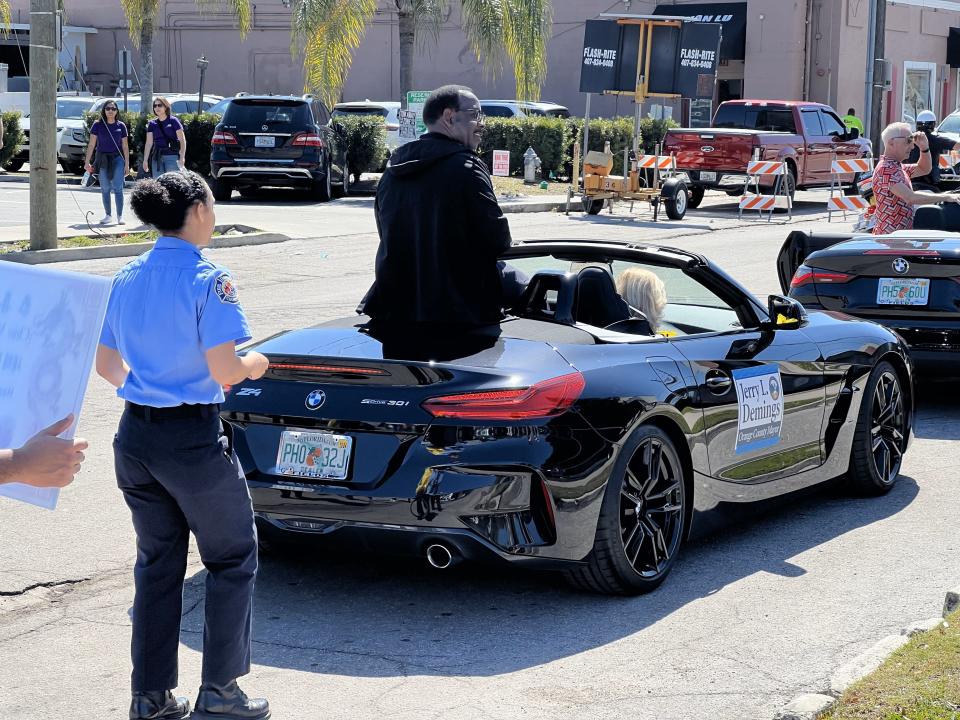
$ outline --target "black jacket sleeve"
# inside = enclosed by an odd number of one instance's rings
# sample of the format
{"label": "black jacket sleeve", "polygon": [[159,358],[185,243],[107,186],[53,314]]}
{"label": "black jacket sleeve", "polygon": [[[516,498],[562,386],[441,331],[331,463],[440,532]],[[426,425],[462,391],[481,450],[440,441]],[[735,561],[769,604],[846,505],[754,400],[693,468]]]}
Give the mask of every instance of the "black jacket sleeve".
{"label": "black jacket sleeve", "polygon": [[478,246],[489,250],[492,257],[497,258],[511,246],[511,237],[508,223],[497,201],[488,170],[481,159],[474,158],[468,176],[468,185],[466,191],[467,226],[472,236],[478,240]]}

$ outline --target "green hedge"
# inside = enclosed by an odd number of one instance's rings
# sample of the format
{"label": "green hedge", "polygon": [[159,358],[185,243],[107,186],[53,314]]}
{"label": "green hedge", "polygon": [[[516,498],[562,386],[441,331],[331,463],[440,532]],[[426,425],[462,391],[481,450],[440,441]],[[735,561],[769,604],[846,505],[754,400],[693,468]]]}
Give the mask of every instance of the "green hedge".
{"label": "green hedge", "polygon": [[[183,125],[187,145],[186,154],[186,167],[207,177],[210,173],[210,160],[211,144],[214,128],[220,120],[221,115],[206,113],[177,115]],[[136,112],[125,112],[121,110],[119,120],[125,123],[130,134],[128,140],[130,151],[131,168],[135,171],[141,167],[148,119]],[[88,139],[90,129],[95,121],[101,118],[99,113],[84,113]]]}
{"label": "green hedge", "polygon": [[351,173],[356,176],[364,172],[379,172],[383,167],[388,154],[384,117],[368,115],[344,115],[335,117],[334,122],[342,125],[346,132],[347,142],[347,164]]}
{"label": "green hedge", "polygon": [[0,114],[0,119],[3,125],[3,145],[0,151],[0,167],[5,166],[15,155],[19,153],[21,147],[27,139],[21,129],[20,122],[21,113],[18,111],[9,111]]}
{"label": "green hedge", "polygon": [[[569,176],[572,166],[573,144],[582,142],[583,118],[558,119],[535,117],[520,118],[491,118],[486,121],[483,140],[480,152],[488,166],[492,166],[493,150],[508,150],[510,154],[510,173],[518,175],[522,174],[524,153],[531,146],[541,160],[543,176]],[[633,149],[634,119],[625,117],[611,119],[595,118],[590,121],[589,149],[602,151],[606,140],[610,142],[614,157],[614,174],[623,174],[623,148]],[[641,122],[641,143],[645,154],[653,153],[657,143],[661,142],[667,128],[677,126],[675,122],[645,118]]]}

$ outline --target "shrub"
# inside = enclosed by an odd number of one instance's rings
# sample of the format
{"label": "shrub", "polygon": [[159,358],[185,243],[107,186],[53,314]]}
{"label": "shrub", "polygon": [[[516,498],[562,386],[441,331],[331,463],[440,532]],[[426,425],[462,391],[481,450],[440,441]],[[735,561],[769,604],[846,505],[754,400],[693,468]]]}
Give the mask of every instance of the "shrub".
{"label": "shrub", "polygon": [[482,146],[480,152],[487,165],[492,168],[493,150],[508,150],[510,154],[510,173],[520,175],[523,171],[523,155],[531,146],[540,158],[543,177],[565,174],[565,168],[570,161],[569,154],[572,144],[571,125],[561,118],[525,117],[523,118],[488,118],[485,123]]}
{"label": "shrub", "polygon": [[9,111],[0,114],[0,121],[3,125],[3,133],[2,148],[0,148],[0,167],[4,166],[18,153],[26,138],[21,129],[20,122],[21,113],[18,111]]}
{"label": "shrub", "polygon": [[386,142],[386,129],[383,117],[371,115],[345,115],[336,117],[334,122],[340,124],[346,132],[347,152],[347,164],[351,173],[356,176],[364,172],[378,172],[382,169],[388,154]]}
{"label": "shrub", "polygon": [[211,174],[210,161],[212,140],[214,129],[221,119],[222,115],[207,113],[197,113],[178,116],[184,126],[184,132],[187,144],[185,159],[186,167],[206,177]]}

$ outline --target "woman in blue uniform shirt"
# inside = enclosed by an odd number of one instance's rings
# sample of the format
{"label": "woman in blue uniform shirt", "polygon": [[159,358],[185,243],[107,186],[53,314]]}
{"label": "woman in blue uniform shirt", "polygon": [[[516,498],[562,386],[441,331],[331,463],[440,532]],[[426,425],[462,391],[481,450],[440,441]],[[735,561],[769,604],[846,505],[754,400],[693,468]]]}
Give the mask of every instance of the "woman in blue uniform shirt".
{"label": "woman in blue uniform shirt", "polygon": [[217,410],[224,398],[222,386],[260,377],[267,371],[268,358],[254,351],[238,357],[234,347],[252,337],[230,272],[207,259],[200,250],[209,244],[215,224],[213,197],[200,175],[174,172],[137,183],[130,202],[137,216],[163,233],[153,248],[121,269],[114,278],[96,361],[98,373],[114,385],[126,404],[114,442],[117,482],[131,511],[137,538],[134,603],[132,613],[132,687],[131,720],[182,720],[190,714],[189,700],[171,694],[177,683],[177,656],[189,533],[193,532],[207,572],[202,678],[193,718],[197,720],[265,720],[271,716],[267,700],[246,698],[235,679],[249,672],[253,588],[257,565],[257,541],[251,502],[242,471],[223,431]]}

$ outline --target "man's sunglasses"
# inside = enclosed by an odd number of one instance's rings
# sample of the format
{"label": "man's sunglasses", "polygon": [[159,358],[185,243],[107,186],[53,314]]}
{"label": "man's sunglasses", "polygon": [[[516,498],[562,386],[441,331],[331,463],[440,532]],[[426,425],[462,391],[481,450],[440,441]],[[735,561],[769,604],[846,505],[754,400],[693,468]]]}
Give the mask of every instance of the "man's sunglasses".
{"label": "man's sunglasses", "polygon": [[480,110],[475,108],[465,109],[457,110],[457,112],[466,113],[471,114],[471,119],[479,123],[483,123],[485,118],[484,114]]}
{"label": "man's sunglasses", "polygon": [[897,136],[897,139],[902,139],[907,140],[908,144],[915,144],[915,139],[912,134],[907,136]]}

